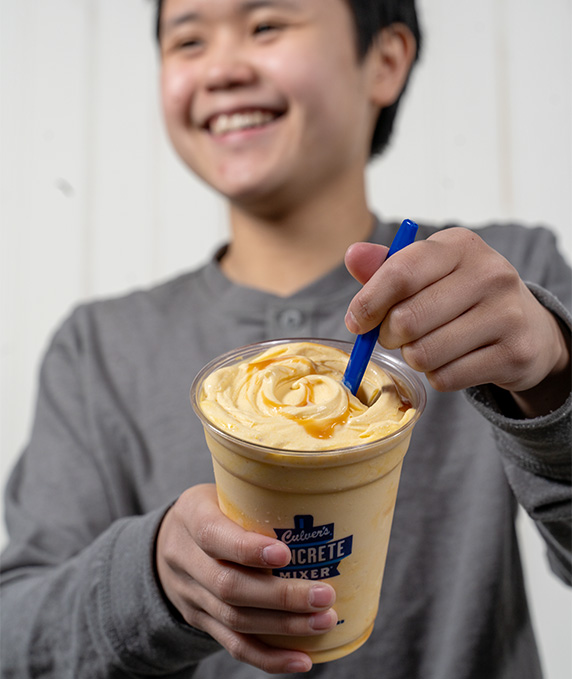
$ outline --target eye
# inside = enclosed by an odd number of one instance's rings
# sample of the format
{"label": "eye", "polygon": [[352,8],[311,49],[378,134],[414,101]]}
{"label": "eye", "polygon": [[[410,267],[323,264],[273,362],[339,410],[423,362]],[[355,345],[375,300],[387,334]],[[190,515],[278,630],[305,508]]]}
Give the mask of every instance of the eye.
{"label": "eye", "polygon": [[266,34],[277,32],[283,28],[283,26],[275,22],[271,22],[265,21],[267,22],[259,22],[255,27],[253,32],[255,35]]}
{"label": "eye", "polygon": [[197,38],[190,38],[182,40],[178,43],[178,48],[184,50],[196,50],[203,46],[203,41]]}

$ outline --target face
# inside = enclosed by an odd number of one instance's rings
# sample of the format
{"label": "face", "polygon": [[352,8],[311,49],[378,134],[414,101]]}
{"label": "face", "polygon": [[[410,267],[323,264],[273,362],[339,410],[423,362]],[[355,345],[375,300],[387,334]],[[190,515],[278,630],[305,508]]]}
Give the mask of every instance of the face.
{"label": "face", "polygon": [[367,93],[373,75],[367,58],[360,63],[357,59],[352,19],[344,0],[165,0],[162,17],[162,99],[167,129],[176,150],[185,163],[212,187],[237,204],[280,206],[335,185],[338,179],[362,171],[367,161],[371,132],[377,112]]}

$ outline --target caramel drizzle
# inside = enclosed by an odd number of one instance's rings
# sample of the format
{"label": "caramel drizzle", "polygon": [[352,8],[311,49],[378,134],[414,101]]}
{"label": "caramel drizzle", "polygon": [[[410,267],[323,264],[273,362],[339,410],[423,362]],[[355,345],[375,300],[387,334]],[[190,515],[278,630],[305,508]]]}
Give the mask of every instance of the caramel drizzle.
{"label": "caramel drizzle", "polygon": [[[295,422],[304,428],[308,435],[318,439],[331,439],[337,426],[346,424],[349,418],[351,407],[348,399],[348,406],[342,414],[325,424],[313,418],[305,418],[292,414],[283,411],[283,404],[273,401],[263,394],[262,397],[265,404],[277,411],[283,416]],[[262,371],[273,364],[287,360],[305,364],[309,363],[314,365],[310,359],[288,355],[248,364],[248,372],[252,373],[256,370]],[[300,407],[315,405],[313,385],[304,384],[306,392],[304,402],[300,403]],[[405,414],[413,405],[399,393],[402,404],[397,409]],[[314,370],[311,374],[318,375],[318,371]]]}
{"label": "caramel drizzle", "polygon": [[[349,419],[350,409],[349,402],[345,411],[336,418],[332,419],[326,424],[313,418],[306,418],[290,413],[284,412],[282,404],[269,399],[266,395],[262,394],[262,398],[265,404],[272,408],[283,416],[295,422],[304,428],[308,435],[318,439],[329,439],[333,436],[335,428],[346,423]],[[305,390],[304,401],[299,404],[299,407],[305,407],[311,405],[315,405],[315,392],[312,384],[302,384]]]}

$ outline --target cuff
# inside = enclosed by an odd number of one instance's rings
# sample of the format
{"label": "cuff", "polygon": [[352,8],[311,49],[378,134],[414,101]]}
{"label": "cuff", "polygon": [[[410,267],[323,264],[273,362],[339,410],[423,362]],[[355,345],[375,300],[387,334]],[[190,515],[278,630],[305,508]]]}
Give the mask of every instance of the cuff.
{"label": "cuff", "polygon": [[100,628],[106,641],[123,669],[129,672],[152,676],[175,673],[194,666],[207,656],[220,649],[220,645],[208,635],[191,627],[175,616],[168,605],[156,579],[154,563],[154,547],[155,537],[167,507],[140,517],[132,517],[119,521],[114,527],[115,534],[110,549],[100,565],[98,608]]}
{"label": "cuff", "polygon": [[570,479],[571,467],[570,453],[571,445],[572,415],[572,396],[557,410],[545,416],[528,419],[513,419],[503,414],[501,390],[490,384],[467,389],[465,394],[470,403],[495,427],[495,435],[501,446],[501,450],[520,466],[534,473],[564,480]]}

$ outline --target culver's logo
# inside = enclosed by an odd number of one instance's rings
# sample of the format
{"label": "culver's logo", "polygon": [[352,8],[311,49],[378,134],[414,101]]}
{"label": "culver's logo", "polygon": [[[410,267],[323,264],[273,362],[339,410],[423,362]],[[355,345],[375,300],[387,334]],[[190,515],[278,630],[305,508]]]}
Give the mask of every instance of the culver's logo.
{"label": "culver's logo", "polygon": [[334,541],[334,523],[314,527],[314,519],[312,515],[295,515],[294,520],[294,528],[274,528],[278,539],[288,545],[291,551],[291,560],[287,567],[272,570],[273,575],[284,578],[290,578],[318,580],[334,577],[340,574],[338,568],[341,561],[352,553],[352,535]]}

